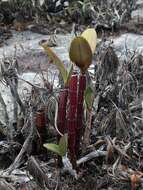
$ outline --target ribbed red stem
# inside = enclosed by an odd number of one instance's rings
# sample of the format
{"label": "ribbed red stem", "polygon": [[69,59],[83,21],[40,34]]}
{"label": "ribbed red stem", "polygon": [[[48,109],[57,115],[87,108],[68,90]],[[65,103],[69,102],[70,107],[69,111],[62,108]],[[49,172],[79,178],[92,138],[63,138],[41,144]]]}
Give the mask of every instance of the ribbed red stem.
{"label": "ribbed red stem", "polygon": [[45,134],[46,128],[46,123],[45,110],[39,110],[41,111],[37,111],[36,116],[36,126],[41,138],[41,143],[45,142],[44,141]]}
{"label": "ribbed red stem", "polygon": [[68,93],[68,89],[66,86],[61,92],[60,90],[59,99],[58,112],[58,116],[57,120],[58,130],[63,134],[65,133],[66,127],[66,111],[67,101]]}
{"label": "ribbed red stem", "polygon": [[[60,92],[59,97],[58,112],[57,125],[58,129],[60,132],[60,133],[64,134],[66,131],[66,114],[67,104],[68,92],[68,88],[67,86],[62,90]],[[58,166],[61,167],[62,167],[62,159],[59,155],[58,157]],[[60,134],[57,135],[57,139],[58,143],[57,141],[58,144],[61,137]]]}
{"label": "ribbed red stem", "polygon": [[77,121],[76,136],[76,155],[78,158],[79,152],[79,150],[81,138],[83,130],[84,109],[83,108],[84,96],[84,92],[86,88],[86,76],[85,74],[81,74],[79,77],[78,95],[78,99],[77,112]]}
{"label": "ribbed red stem", "polygon": [[75,148],[76,142],[76,134],[77,118],[77,84],[78,78],[77,74],[73,74],[70,80],[69,85],[69,108],[67,118],[67,125],[69,138],[68,140],[68,144],[69,148],[70,156],[71,161],[74,168],[76,167],[76,154],[75,150],[76,146]]}

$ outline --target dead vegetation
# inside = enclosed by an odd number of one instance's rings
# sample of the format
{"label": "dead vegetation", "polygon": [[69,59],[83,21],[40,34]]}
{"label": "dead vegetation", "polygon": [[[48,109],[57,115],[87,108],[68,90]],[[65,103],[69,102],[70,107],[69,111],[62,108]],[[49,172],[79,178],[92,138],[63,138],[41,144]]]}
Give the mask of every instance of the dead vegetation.
{"label": "dead vegetation", "polygon": [[[40,65],[37,75],[41,76],[41,83],[37,85],[24,81],[29,87],[23,90],[23,98],[18,89],[19,81],[22,80],[19,76],[20,68],[16,54],[13,58],[4,58],[1,63],[0,80],[1,85],[8,87],[11,93],[13,110],[12,108],[11,114],[0,91],[0,102],[3,112],[4,120],[0,120],[0,190],[27,190],[58,189],[62,190],[91,189],[103,190],[107,189],[112,190],[143,189],[143,133],[142,135],[143,114],[143,56],[135,52],[131,52],[126,48],[126,55],[122,57],[117,56],[112,44],[106,46],[103,40],[97,48],[97,52],[95,56],[95,69],[86,73],[86,77],[94,92],[93,97],[92,107],[89,112],[85,112],[83,119],[84,123],[84,127],[80,144],[80,153],[76,162],[76,170],[73,169],[71,164],[66,157],[62,160],[63,167],[59,168],[57,156],[46,149],[43,144],[57,141],[56,137],[58,132],[57,126],[59,95],[63,90],[63,82],[59,75],[59,80],[58,85],[54,86],[54,81],[48,80],[47,77],[49,70],[48,66],[42,70]],[[48,15],[41,14],[46,8],[46,1],[42,4],[31,4],[33,2],[28,1],[30,4],[23,4],[21,10],[27,12],[23,15],[27,15],[38,22],[40,17],[44,17],[53,24],[59,22],[57,19],[59,14],[63,14],[60,21],[65,20],[69,15],[69,23],[74,21],[77,15],[81,19],[77,20],[77,24],[92,24],[96,29],[104,28],[113,30],[114,27],[122,25],[130,15],[130,10],[135,8],[134,1],[118,1],[110,2],[105,10],[105,2],[78,1],[58,13],[51,13]],[[8,18],[5,14],[5,9],[0,15],[2,20],[5,24],[11,24],[17,21],[15,13],[24,14],[19,11],[19,5],[15,2],[17,6],[10,9],[9,15],[14,14],[13,18],[10,23],[6,23]],[[1,36],[4,38],[11,35],[4,29]],[[27,6],[32,6],[31,12],[28,12]]]}
{"label": "dead vegetation", "polygon": [[[35,30],[41,31],[41,33],[44,29],[46,33],[53,31],[54,27],[53,24],[56,25],[55,29],[58,31],[63,27],[69,31],[71,30],[71,25],[74,21],[78,25],[91,25],[95,27],[97,31],[107,30],[112,31],[117,30],[121,28],[126,28],[127,21],[131,20],[131,13],[137,6],[135,0],[116,1],[110,0],[108,2],[105,0],[96,1],[84,0],[79,1],[69,0],[62,1],[61,0],[62,4],[56,3],[58,1],[46,0],[31,0],[23,1],[10,0],[6,1],[0,1],[0,8],[1,12],[0,17],[0,22],[6,24],[10,25],[14,23],[15,29],[20,30],[29,29],[34,31]],[[128,28],[132,30],[134,28],[138,28],[135,23],[131,23]],[[49,27],[49,31],[47,28],[47,22]],[[141,22],[139,27],[142,27]],[[66,31],[61,31],[64,32]]]}
{"label": "dead vegetation", "polygon": [[[18,77],[17,73],[18,69],[16,58],[9,60],[4,60],[1,66],[1,83],[9,87],[13,98],[13,108],[12,119],[9,117],[5,103],[1,95],[0,101],[5,113],[5,123],[1,122],[0,132],[1,132],[0,154],[1,166],[2,169],[0,175],[1,180],[0,189],[32,189],[36,188],[53,189],[57,188],[62,189],[72,189],[74,183],[74,189],[92,189],[91,182],[98,189],[107,189],[108,186],[112,189],[135,189],[142,186],[142,137],[142,94],[143,90],[142,85],[143,57],[137,53],[127,54],[126,61],[119,60],[112,46],[107,47],[103,49],[103,43],[100,48],[102,48],[101,54],[98,58],[96,64],[97,69],[94,74],[89,75],[94,84],[94,90],[95,96],[92,113],[92,121],[90,130],[89,145],[83,148],[81,143],[81,157],[77,160],[78,172],[76,181],[71,175],[75,176],[68,167],[59,170],[56,166],[56,156],[48,151],[41,145],[45,142],[49,142],[53,139],[55,139],[56,131],[54,128],[57,109],[55,102],[60,88],[54,89],[51,82],[45,79],[43,75],[43,87],[34,85],[29,83],[32,87],[30,93],[26,95],[26,100],[21,99],[17,90],[18,84]],[[47,127],[42,129],[43,124]],[[41,116],[46,119],[41,120]],[[86,180],[86,185],[84,185]]]}

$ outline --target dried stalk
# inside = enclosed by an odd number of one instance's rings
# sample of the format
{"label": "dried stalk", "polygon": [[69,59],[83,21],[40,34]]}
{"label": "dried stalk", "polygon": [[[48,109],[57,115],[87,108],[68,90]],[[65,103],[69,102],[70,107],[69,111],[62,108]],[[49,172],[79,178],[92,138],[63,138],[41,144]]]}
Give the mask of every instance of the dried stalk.
{"label": "dried stalk", "polygon": [[1,179],[0,182],[0,189],[3,190],[15,190],[15,188],[4,179]]}
{"label": "dried stalk", "polygon": [[[4,124],[2,122],[0,125],[2,124],[2,125],[7,127],[7,139],[10,140],[12,139],[12,129],[9,122],[9,118],[7,110],[7,107],[1,94],[0,92],[0,102],[4,112],[4,121],[5,119]],[[6,135],[3,129],[2,128],[2,132],[5,136]]]}
{"label": "dried stalk", "polygon": [[[76,165],[79,167],[80,165],[85,163],[91,160],[92,159],[99,157],[105,156],[104,157],[107,155],[107,151],[103,151],[99,149],[100,150],[96,150],[88,154],[80,159],[76,161]],[[69,174],[77,179],[78,179],[77,173],[72,166],[69,160],[68,159],[64,159],[63,162],[64,165],[63,172],[69,172]]]}
{"label": "dried stalk", "polygon": [[17,89],[17,85],[12,83],[13,82],[9,79],[7,79],[8,83],[10,87],[11,93],[13,97],[14,103],[15,113],[15,116],[13,117],[16,117],[16,122],[17,120],[17,108],[18,110],[17,105],[15,105],[16,104],[18,103],[20,107],[22,113],[25,115],[25,108],[19,96]]}
{"label": "dried stalk", "polygon": [[27,168],[28,172],[29,170],[30,175],[32,175],[35,180],[39,185],[39,186],[44,187],[45,187],[45,184],[48,188],[48,180],[49,182],[47,175],[45,174],[37,160],[32,156],[31,156],[28,161]]}
{"label": "dried stalk", "polygon": [[1,94],[0,92],[0,102],[4,112],[5,124],[8,125],[9,123],[9,118],[7,110],[7,107]]}
{"label": "dried stalk", "polygon": [[29,146],[31,143],[34,137],[35,121],[34,117],[34,113],[32,109],[31,114],[31,130],[21,149],[21,150],[15,159],[15,160],[10,166],[7,171],[9,174],[15,169],[19,167],[21,163],[23,157],[25,153],[29,153],[28,150],[29,150]]}
{"label": "dried stalk", "polygon": [[84,163],[94,158],[102,156],[106,156],[107,155],[107,151],[97,150],[94,151],[90,153],[78,160],[77,161],[77,166],[79,166],[79,165]]}

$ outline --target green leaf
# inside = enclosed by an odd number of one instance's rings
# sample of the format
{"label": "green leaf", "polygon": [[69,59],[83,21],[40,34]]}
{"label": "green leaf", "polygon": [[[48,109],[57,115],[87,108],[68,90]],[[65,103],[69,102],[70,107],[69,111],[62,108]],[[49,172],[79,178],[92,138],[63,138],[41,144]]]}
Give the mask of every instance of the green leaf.
{"label": "green leaf", "polygon": [[97,34],[95,30],[96,29],[90,28],[87,29],[83,32],[81,36],[85,38],[89,44],[92,51],[92,54],[94,54],[96,48],[97,40]]}
{"label": "green leaf", "polygon": [[58,56],[56,55],[52,49],[48,47],[48,44],[44,41],[45,42],[41,42],[40,44],[44,49],[47,54],[51,60],[58,68],[62,76],[64,83],[66,83],[67,78],[67,74],[68,74],[63,62],[62,62]]}
{"label": "green leaf", "polygon": [[60,154],[63,156],[65,156],[67,151],[68,143],[68,136],[69,135],[65,134],[60,138],[59,145]]}
{"label": "green leaf", "polygon": [[68,69],[67,74],[68,72],[66,82],[68,84],[69,81],[71,77],[73,69],[73,64],[71,64]]}
{"label": "green leaf", "polygon": [[88,86],[85,91],[84,95],[84,99],[86,104],[87,109],[89,109],[89,111],[92,107],[93,100],[94,96],[93,89],[90,87],[92,86]]}
{"label": "green leaf", "polygon": [[67,151],[68,145],[68,136],[69,135],[65,134],[60,138],[59,145],[50,143],[44,144],[43,146],[49,150],[61,156],[61,157],[65,156]]}
{"label": "green leaf", "polygon": [[45,144],[43,146],[49,150],[61,156],[62,156],[60,150],[59,145],[50,143]]}

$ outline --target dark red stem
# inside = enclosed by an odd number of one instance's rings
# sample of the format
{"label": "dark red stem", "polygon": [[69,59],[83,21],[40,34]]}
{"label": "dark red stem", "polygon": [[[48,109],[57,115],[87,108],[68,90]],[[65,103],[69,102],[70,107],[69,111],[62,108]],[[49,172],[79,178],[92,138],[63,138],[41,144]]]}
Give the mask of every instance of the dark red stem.
{"label": "dark red stem", "polygon": [[57,122],[58,130],[63,134],[65,133],[66,127],[66,113],[67,101],[68,93],[68,89],[66,86],[64,89],[60,91],[59,98],[58,111],[58,115]]}
{"label": "dark red stem", "polygon": [[76,154],[75,150],[76,146],[76,132],[77,120],[77,116],[76,118],[77,114],[77,85],[78,77],[76,73],[74,73],[71,78],[69,82],[69,108],[67,118],[67,125],[69,138],[68,141],[69,150],[71,162],[74,168],[76,168]]}
{"label": "dark red stem", "polygon": [[76,154],[77,158],[79,155],[79,151],[81,138],[83,131],[83,127],[84,111],[83,105],[84,101],[84,92],[86,88],[86,76],[85,74],[81,74],[79,77],[78,95],[78,99],[77,112],[77,121],[76,136]]}
{"label": "dark red stem", "polygon": [[[66,132],[66,114],[67,104],[68,92],[68,88],[67,86],[62,90],[60,92],[59,97],[58,112],[57,124],[58,130],[61,131],[59,132],[63,134]],[[62,167],[62,159],[59,155],[58,157],[58,166],[61,167]],[[59,134],[58,133],[57,138],[58,144],[61,137],[61,135]]]}
{"label": "dark red stem", "polygon": [[46,121],[45,110],[43,109],[44,110],[40,110],[36,112],[36,127],[40,135],[41,139],[39,140],[41,140],[41,144],[43,144],[45,139],[46,129]]}

